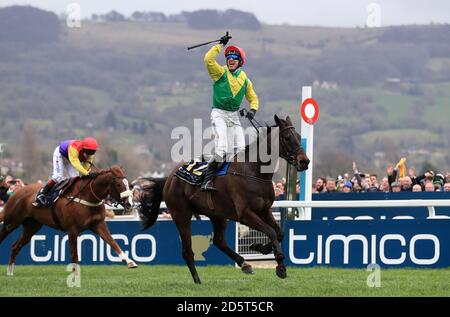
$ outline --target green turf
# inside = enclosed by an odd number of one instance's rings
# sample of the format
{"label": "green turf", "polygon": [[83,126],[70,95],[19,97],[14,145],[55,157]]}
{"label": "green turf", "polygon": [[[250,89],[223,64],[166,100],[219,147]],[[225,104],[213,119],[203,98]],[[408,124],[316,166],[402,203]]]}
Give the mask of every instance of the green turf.
{"label": "green turf", "polygon": [[202,285],[194,285],[187,268],[183,266],[150,266],[142,265],[134,271],[123,266],[81,266],[81,288],[70,288],[65,284],[69,272],[65,272],[65,266],[16,266],[14,277],[6,277],[6,266],[0,266],[0,296],[177,296],[212,296],[216,297],[227,296],[233,297],[240,296],[394,296],[450,296],[450,269],[391,269],[381,270],[381,288],[369,288],[366,283],[369,272],[363,269],[299,268],[288,268],[288,278],[284,280],[277,278],[273,269],[255,269],[256,275],[246,275],[238,269],[230,266],[218,266],[198,267]]}

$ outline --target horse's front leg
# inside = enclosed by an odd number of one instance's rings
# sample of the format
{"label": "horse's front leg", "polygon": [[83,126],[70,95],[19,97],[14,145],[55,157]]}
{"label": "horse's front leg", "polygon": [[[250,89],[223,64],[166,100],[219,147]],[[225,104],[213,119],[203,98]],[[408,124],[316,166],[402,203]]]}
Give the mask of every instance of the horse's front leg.
{"label": "horse's front leg", "polygon": [[77,273],[79,273],[78,268],[78,258],[77,241],[79,233],[80,232],[76,229],[69,229],[68,232],[69,245],[70,253],[72,268],[72,272]]}
{"label": "horse's front leg", "polygon": [[284,262],[284,254],[283,254],[280,242],[278,240],[277,233],[270,225],[266,223],[254,212],[248,208],[244,210],[244,211],[241,217],[240,222],[245,225],[251,228],[259,231],[267,235],[271,241],[272,246],[277,263],[276,272],[277,276],[281,278],[286,278],[287,274],[286,269]]}
{"label": "horse's front leg", "polygon": [[106,225],[105,221],[101,221],[92,228],[90,229],[94,232],[100,235],[100,236],[106,243],[112,247],[119,256],[120,257],[122,261],[127,263],[128,268],[137,268],[138,266],[134,261],[128,258],[128,257],[123,251],[117,243],[112,237],[109,230],[107,225]]}

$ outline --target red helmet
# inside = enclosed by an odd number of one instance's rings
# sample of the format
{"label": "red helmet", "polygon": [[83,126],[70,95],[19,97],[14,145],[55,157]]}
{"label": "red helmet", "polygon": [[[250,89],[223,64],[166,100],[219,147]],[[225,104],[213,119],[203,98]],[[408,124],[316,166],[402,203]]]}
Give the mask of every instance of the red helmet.
{"label": "red helmet", "polygon": [[92,150],[96,151],[98,148],[98,144],[95,138],[91,137],[86,137],[82,142],[82,148],[88,150]]}
{"label": "red helmet", "polygon": [[225,57],[229,54],[235,54],[239,55],[240,59],[240,66],[242,66],[244,65],[246,60],[246,56],[245,51],[241,48],[237,46],[228,46],[225,50],[225,54],[224,52]]}

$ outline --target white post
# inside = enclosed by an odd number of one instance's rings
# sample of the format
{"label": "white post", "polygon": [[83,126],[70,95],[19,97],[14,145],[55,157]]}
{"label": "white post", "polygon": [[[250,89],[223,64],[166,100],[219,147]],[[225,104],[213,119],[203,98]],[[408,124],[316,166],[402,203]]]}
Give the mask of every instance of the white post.
{"label": "white post", "polygon": [[[302,145],[305,150],[306,154],[310,160],[310,164],[308,170],[300,173],[300,200],[308,202],[312,201],[312,174],[313,166],[313,149],[314,127],[313,125],[306,123],[301,117],[301,129]],[[307,99],[312,97],[312,86],[302,86],[302,103]],[[300,220],[311,220],[311,208],[307,206],[304,210],[303,214],[304,215],[300,214]]]}

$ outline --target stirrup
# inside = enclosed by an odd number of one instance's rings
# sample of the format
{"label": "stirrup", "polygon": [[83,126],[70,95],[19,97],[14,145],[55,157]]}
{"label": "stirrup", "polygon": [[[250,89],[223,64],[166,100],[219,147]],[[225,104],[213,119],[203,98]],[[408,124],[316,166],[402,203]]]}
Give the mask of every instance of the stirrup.
{"label": "stirrup", "polygon": [[214,187],[213,182],[212,180],[210,180],[206,181],[206,182],[202,184],[201,189],[203,191],[216,191],[218,190]]}
{"label": "stirrup", "polygon": [[47,206],[48,202],[46,197],[44,197],[46,196],[42,194],[38,196],[37,196],[35,200],[32,204],[33,206],[38,207],[43,207]]}

